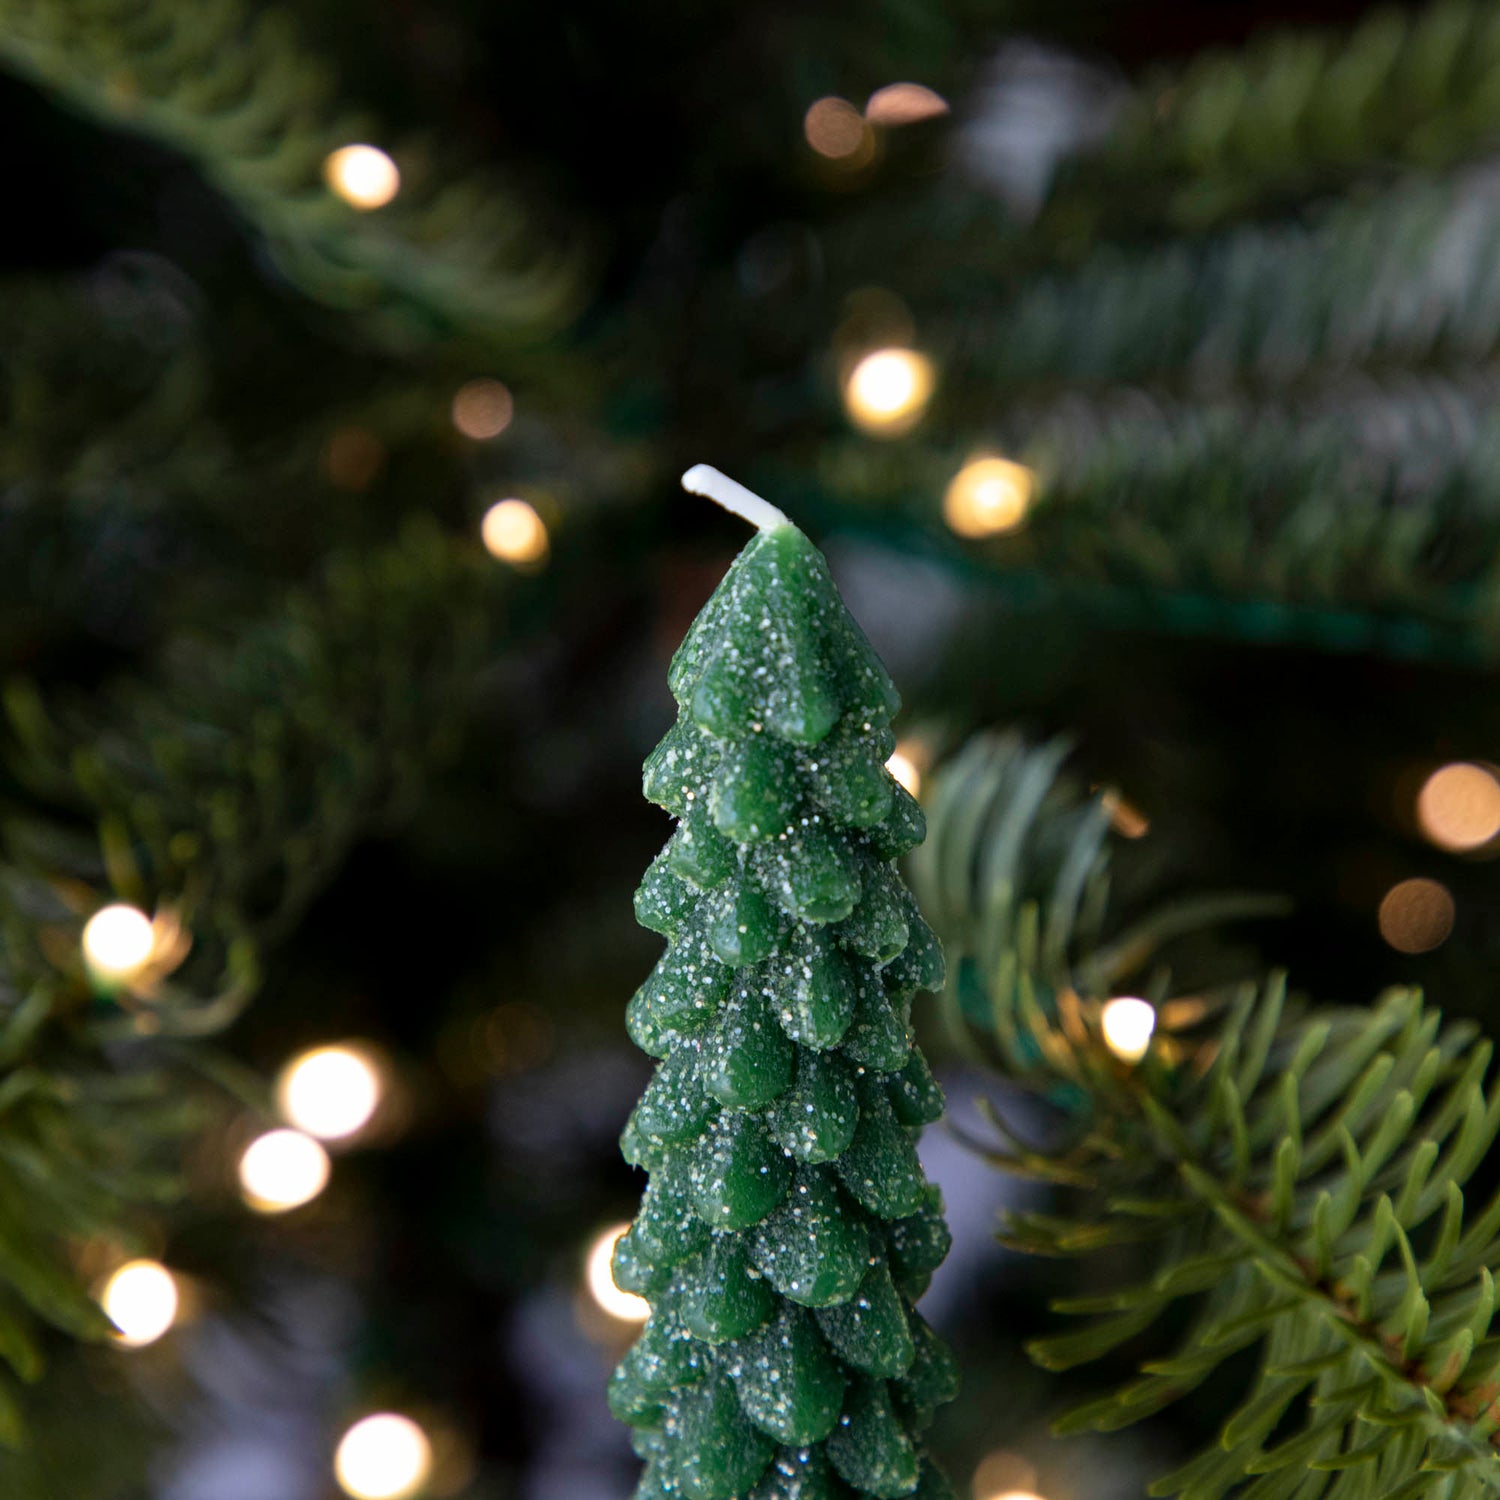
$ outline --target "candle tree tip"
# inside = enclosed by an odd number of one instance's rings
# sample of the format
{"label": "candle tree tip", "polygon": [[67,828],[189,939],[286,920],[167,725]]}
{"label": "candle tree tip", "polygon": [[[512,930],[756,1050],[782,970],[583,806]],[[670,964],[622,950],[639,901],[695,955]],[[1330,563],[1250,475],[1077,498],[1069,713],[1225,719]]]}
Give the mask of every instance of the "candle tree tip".
{"label": "candle tree tip", "polygon": [[775,506],[710,465],[700,463],[687,470],[680,479],[684,489],[708,498],[763,530],[791,524],[789,518]]}

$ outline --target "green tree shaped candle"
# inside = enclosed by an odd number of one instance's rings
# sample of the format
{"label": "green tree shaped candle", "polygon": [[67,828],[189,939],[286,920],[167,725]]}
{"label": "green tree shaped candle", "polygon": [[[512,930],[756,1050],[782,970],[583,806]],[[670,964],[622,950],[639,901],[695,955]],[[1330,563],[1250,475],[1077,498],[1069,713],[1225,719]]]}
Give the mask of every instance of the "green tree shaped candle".
{"label": "green tree shaped candle", "polygon": [[952,1357],[912,1307],[950,1244],[937,1191],[925,1181],[913,1144],[918,1130],[941,1115],[942,1097],[909,1031],[911,997],[942,982],[942,954],[893,863],[925,836],[921,810],[885,769],[898,697],[886,672],[839,597],[820,552],[779,511],[709,467],[697,466],[682,481],[759,525],[675,655],[669,678],[681,716],[644,766],[645,795],[677,817],[677,828],[636,894],[638,920],[668,938],[668,949],[626,1012],[631,1038],[660,1062],[621,1138],[625,1156],[650,1174],[639,1215],[615,1251],[616,1282],[650,1300],[651,1318],[610,1381],[610,1403],[647,1463],[636,1500],[845,1500],[852,1495],[939,1500],[952,1492],[924,1455],[919,1434],[956,1386]]}

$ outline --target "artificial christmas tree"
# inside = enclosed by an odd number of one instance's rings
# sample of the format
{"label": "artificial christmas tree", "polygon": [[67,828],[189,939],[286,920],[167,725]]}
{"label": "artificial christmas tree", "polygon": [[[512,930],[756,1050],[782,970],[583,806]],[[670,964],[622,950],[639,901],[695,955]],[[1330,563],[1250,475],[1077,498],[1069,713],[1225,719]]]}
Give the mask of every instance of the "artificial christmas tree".
{"label": "artificial christmas tree", "polygon": [[941,1115],[942,1099],[908,1026],[913,993],[942,983],[941,951],[892,864],[924,836],[921,809],[885,769],[899,696],[839,596],[818,551],[785,517],[700,467],[684,483],[741,502],[761,527],[702,612],[674,659],[669,678],[681,717],[645,764],[645,794],[679,819],[677,829],[636,894],[639,921],[668,938],[668,949],[629,1007],[629,1032],[660,1063],[621,1140],[627,1159],[651,1173],[641,1212],[615,1253],[617,1283],[651,1300],[652,1318],[611,1381],[610,1399],[649,1464],[637,1495],[705,1500],[821,1500],[845,1493],[933,1500],[949,1491],[921,1451],[919,1433],[956,1384],[951,1357],[912,1307],[948,1247],[939,1201],[915,1157],[914,1132]]}

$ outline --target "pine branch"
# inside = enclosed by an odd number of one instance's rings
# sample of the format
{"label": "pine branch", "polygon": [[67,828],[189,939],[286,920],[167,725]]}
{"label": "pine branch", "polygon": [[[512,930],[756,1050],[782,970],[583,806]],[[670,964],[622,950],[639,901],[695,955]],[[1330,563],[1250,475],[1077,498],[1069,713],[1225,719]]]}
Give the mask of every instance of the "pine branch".
{"label": "pine branch", "polygon": [[[370,557],[342,557],[263,620],[181,643],[162,676],[47,712],[33,688],[13,683],[6,699],[18,738],[10,766],[32,795],[32,812],[0,815],[0,1358],[24,1381],[42,1373],[35,1318],[81,1338],[105,1337],[110,1326],[74,1271],[69,1250],[87,1238],[129,1246],[144,1213],[180,1193],[176,1164],[185,1138],[202,1127],[208,1096],[166,1038],[207,1035],[226,1026],[255,991],[259,950],[281,933],[362,833],[409,808],[430,769],[450,752],[493,633],[494,575],[472,549],[419,526],[403,542]],[[82,920],[112,893],[164,914],[191,936],[191,953],[177,974],[153,970],[102,1008],[78,950]],[[25,1432],[12,1385],[0,1381],[0,1442],[18,1443]]]}
{"label": "pine branch", "polygon": [[1458,374],[1493,356],[1500,337],[1500,289],[1494,252],[1500,243],[1500,184],[1486,167],[1441,180],[1410,180],[1377,197],[1337,199],[1303,219],[1235,225],[1203,240],[1182,239],[1126,249],[1100,246],[1075,269],[1043,271],[1016,283],[994,277],[989,297],[976,288],[961,319],[937,321],[926,335],[972,409],[1118,385],[1146,385],[1180,399],[1241,391],[1281,397],[1360,370],[1389,381],[1400,372]]}
{"label": "pine branch", "polygon": [[1490,1337],[1500,1252],[1500,1196],[1477,1212],[1466,1210],[1463,1189],[1500,1132],[1500,1093],[1484,1084],[1492,1050],[1466,1022],[1446,1025],[1411,991],[1392,992],[1371,1010],[1289,1007],[1279,978],[1245,986],[1191,1035],[1166,1038],[1135,1068],[1117,1061],[1102,1039],[1098,990],[1087,987],[1089,931],[1075,924],[1077,881],[1055,877],[1018,919],[996,904],[986,861],[998,857],[1010,876],[1032,867],[998,831],[1027,823],[1034,846],[1056,840],[1096,882],[1107,865],[1087,801],[1063,797],[1052,829],[1026,812],[1018,769],[1048,782],[1057,757],[977,745],[940,781],[918,883],[946,943],[977,972],[1005,1069],[1032,1088],[1067,1091],[1076,1128],[1058,1151],[1027,1148],[1020,1165],[1061,1185],[1064,1212],[1013,1216],[1006,1242],[1035,1254],[1075,1256],[1136,1242],[1155,1263],[1146,1281],[1058,1306],[1091,1319],[1080,1330],[1037,1341],[1030,1352],[1046,1368],[1067,1369],[1139,1340],[1179,1299],[1193,1299],[1193,1323],[1176,1348],[1142,1362],[1138,1380],[1064,1418],[1060,1429],[1110,1431],[1156,1412],[1200,1386],[1232,1353],[1255,1347],[1260,1367],[1216,1446],[1152,1490],[1205,1500],[1217,1497],[1478,1497],[1500,1490],[1500,1339]]}
{"label": "pine branch", "polygon": [[360,122],[332,111],[329,74],[299,45],[285,12],[247,8],[240,0],[214,0],[186,12],[162,0],[4,0],[0,5],[0,61],[110,126],[138,131],[187,156],[265,239],[283,272],[309,295],[335,308],[361,312],[384,334],[402,345],[438,332],[513,343],[553,331],[577,309],[584,267],[577,247],[542,242],[535,207],[523,206],[512,191],[476,180],[446,182],[423,171],[420,152],[402,155],[403,188],[393,205],[363,214],[337,200],[319,177],[329,152],[364,137]]}
{"label": "pine branch", "polygon": [[1145,80],[1097,153],[1074,164],[1046,209],[1039,237],[1076,243],[1114,219],[1117,228],[1160,223],[1179,229],[1198,229],[1266,207],[1285,204],[1361,178],[1378,180],[1403,167],[1437,168],[1485,157],[1500,139],[1500,18],[1484,0],[1439,0],[1417,10],[1383,8],[1365,17],[1351,33],[1284,30],[1252,43],[1240,53],[1214,52]]}
{"label": "pine branch", "polygon": [[182,919],[268,940],[285,929],[359,835],[383,819],[398,817],[418,793],[431,766],[451,752],[494,632],[497,575],[468,543],[455,543],[427,524],[414,523],[402,541],[372,556],[336,556],[313,585],[291,591],[281,608],[258,622],[179,638],[156,679],[123,682],[94,701],[77,700],[46,709],[34,688],[18,681],[8,688],[7,707],[24,751],[13,766],[34,797],[48,804],[73,806],[100,820],[117,890],[131,895],[165,894],[182,903]]}

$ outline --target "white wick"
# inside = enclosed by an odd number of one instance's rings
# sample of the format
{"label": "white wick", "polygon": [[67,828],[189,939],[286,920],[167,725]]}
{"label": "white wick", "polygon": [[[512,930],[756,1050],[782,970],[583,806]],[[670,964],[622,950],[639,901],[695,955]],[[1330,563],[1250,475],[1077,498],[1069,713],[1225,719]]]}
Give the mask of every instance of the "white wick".
{"label": "white wick", "polygon": [[684,489],[711,499],[730,512],[739,516],[763,530],[791,524],[789,518],[775,506],[710,465],[698,463],[683,474],[681,482]]}

